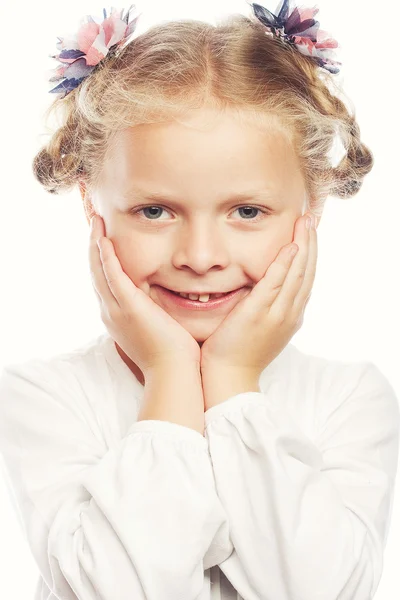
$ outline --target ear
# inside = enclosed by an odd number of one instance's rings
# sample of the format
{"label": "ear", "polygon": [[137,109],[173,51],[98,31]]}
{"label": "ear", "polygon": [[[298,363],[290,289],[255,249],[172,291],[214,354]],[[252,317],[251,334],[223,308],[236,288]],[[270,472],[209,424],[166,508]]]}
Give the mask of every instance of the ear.
{"label": "ear", "polygon": [[322,218],[323,213],[325,206],[326,198],[324,198],[320,203],[319,211],[320,215],[317,217],[316,215],[316,229],[317,229],[319,225]]}
{"label": "ear", "polygon": [[314,203],[310,201],[308,203],[307,198],[306,198],[304,202],[302,215],[303,214],[304,215],[307,211],[313,214],[316,220],[315,224],[317,229],[320,223],[325,205],[325,201],[326,203],[327,196],[319,200],[318,205],[319,209],[318,207],[319,216],[318,216],[314,213],[313,209],[310,208],[310,205]]}
{"label": "ear", "polygon": [[90,220],[95,213],[96,215],[96,212],[94,208],[89,195],[86,189],[86,186],[84,182],[85,181],[79,180],[78,185],[79,183],[79,188],[83,203],[83,205],[87,221],[90,225]]}

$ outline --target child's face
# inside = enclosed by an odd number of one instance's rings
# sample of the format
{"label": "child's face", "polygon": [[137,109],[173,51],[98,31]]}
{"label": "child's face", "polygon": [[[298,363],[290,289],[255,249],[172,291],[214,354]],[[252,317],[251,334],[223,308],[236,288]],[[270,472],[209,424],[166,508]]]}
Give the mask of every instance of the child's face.
{"label": "child's face", "polygon": [[[241,124],[228,114],[203,111],[193,112],[192,128],[176,123],[157,125],[142,125],[120,133],[103,169],[101,187],[92,200],[95,209],[104,219],[107,237],[111,239],[123,269],[135,284],[172,316],[200,343],[211,335],[226,316],[226,309],[195,311],[166,305],[159,286],[180,291],[199,289],[225,291],[247,286],[249,291],[263,276],[282,246],[292,241],[294,222],[305,210],[306,192],[295,154],[284,135],[277,130],[266,133],[248,125]],[[248,190],[257,190],[270,193],[265,199],[232,200],[227,203],[228,198]],[[143,196],[156,192],[161,194],[159,200],[147,200],[143,197],[128,197],[131,187],[141,188]],[[206,122],[203,117],[217,116],[204,131],[200,129]],[[141,205],[149,207],[137,215],[127,212]],[[268,209],[272,214],[264,214],[252,206]],[[174,204],[167,196],[174,197]]]}

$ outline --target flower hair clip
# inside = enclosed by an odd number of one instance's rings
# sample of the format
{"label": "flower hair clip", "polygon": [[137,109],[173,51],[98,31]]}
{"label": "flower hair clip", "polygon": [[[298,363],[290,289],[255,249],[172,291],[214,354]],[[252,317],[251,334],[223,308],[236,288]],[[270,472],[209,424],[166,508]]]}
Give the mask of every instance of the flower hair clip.
{"label": "flower hair clip", "polygon": [[[61,82],[48,92],[60,94],[62,99],[79,85],[85,78],[89,76],[98,64],[107,57],[113,56],[128,43],[128,39],[135,30],[141,12],[132,18],[131,14],[137,11],[133,3],[124,15],[112,6],[109,17],[103,7],[103,22],[89,15],[83,19],[77,34],[71,37],[58,38],[57,48],[61,53],[49,57],[59,61],[60,65],[49,72],[49,82]],[[338,43],[325,32],[319,29],[319,22],[313,18],[320,9],[316,8],[291,8],[291,0],[282,0],[276,10],[277,16],[261,5],[248,2],[258,20],[265,26],[267,34],[280,38],[293,45],[303,54],[316,59],[318,65],[335,74],[339,72],[340,63],[336,61],[332,49],[338,47]]]}
{"label": "flower hair clip", "polygon": [[337,41],[329,37],[328,33],[319,29],[319,22],[314,19],[319,10],[315,5],[313,8],[299,7],[291,7],[291,0],[281,0],[276,10],[277,16],[264,7],[258,4],[248,2],[257,18],[267,29],[266,33],[273,36],[280,38],[296,47],[298,51],[307,56],[314,58],[319,66],[334,74],[337,74],[342,63],[335,60],[335,55],[332,49],[339,46]]}
{"label": "flower hair clip", "polygon": [[118,11],[112,6],[109,17],[103,7],[103,22],[96,23],[96,18],[89,15],[82,19],[80,27],[76,35],[68,38],[58,37],[57,49],[61,51],[58,55],[49,56],[59,61],[61,65],[49,72],[49,82],[61,82],[48,93],[61,93],[63,98],[80,84],[106,56],[109,57],[115,55],[118,50],[120,51],[136,28],[138,19],[141,13],[137,14],[133,19],[131,13],[135,12],[136,7],[133,3],[123,17],[124,10]]}

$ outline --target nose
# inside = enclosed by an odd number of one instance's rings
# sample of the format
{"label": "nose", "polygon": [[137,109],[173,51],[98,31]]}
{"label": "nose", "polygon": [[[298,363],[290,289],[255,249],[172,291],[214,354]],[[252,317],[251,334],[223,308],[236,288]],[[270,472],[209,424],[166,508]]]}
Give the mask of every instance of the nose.
{"label": "nose", "polygon": [[207,222],[200,223],[195,227],[188,228],[175,244],[172,260],[172,262],[177,269],[189,268],[199,274],[203,274],[212,269],[223,269],[227,267],[231,259],[232,247],[232,241],[230,245],[227,239],[222,235],[220,229],[214,221],[213,225],[208,219]]}

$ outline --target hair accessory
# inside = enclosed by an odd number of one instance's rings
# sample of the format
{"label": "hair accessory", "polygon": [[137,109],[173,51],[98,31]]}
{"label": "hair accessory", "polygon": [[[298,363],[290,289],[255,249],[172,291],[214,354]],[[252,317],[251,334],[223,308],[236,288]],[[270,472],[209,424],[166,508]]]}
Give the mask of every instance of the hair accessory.
{"label": "hair accessory", "polygon": [[[57,48],[61,53],[48,56],[59,61],[61,65],[49,72],[49,82],[61,82],[48,92],[61,94],[62,99],[79,85],[84,79],[90,75],[97,65],[107,57],[115,55],[128,43],[128,39],[135,30],[141,13],[131,18],[131,14],[137,10],[133,3],[123,17],[124,8],[119,12],[112,6],[109,17],[103,7],[103,21],[90,15],[83,18],[78,33],[71,37],[58,38]],[[265,26],[267,34],[280,38],[293,45],[303,54],[314,58],[321,67],[334,74],[338,73],[341,63],[336,61],[332,49],[338,47],[338,43],[325,32],[319,29],[319,22],[313,18],[319,10],[317,7],[309,8],[291,7],[292,0],[281,0],[276,10],[277,16],[261,5],[248,2],[258,20]]]}
{"label": "hair accessory", "polygon": [[133,3],[123,17],[124,8],[119,12],[112,6],[109,17],[103,7],[103,20],[88,15],[81,20],[81,24],[77,34],[72,37],[58,37],[57,49],[61,51],[58,55],[50,56],[60,62],[61,66],[49,72],[49,82],[62,81],[48,93],[61,93],[63,98],[83,81],[104,58],[112,56],[122,49],[130,36],[135,31],[140,13],[131,20],[131,12],[136,11]]}
{"label": "hair accessory", "polygon": [[267,34],[280,38],[293,45],[303,54],[315,58],[319,66],[334,74],[337,74],[342,63],[336,61],[334,52],[331,50],[339,46],[337,41],[329,37],[328,33],[319,29],[319,22],[313,18],[319,12],[319,8],[315,7],[311,8],[291,6],[291,0],[281,0],[276,10],[277,16],[264,7],[258,4],[247,2],[252,8],[255,15],[259,20],[267,29]]}

